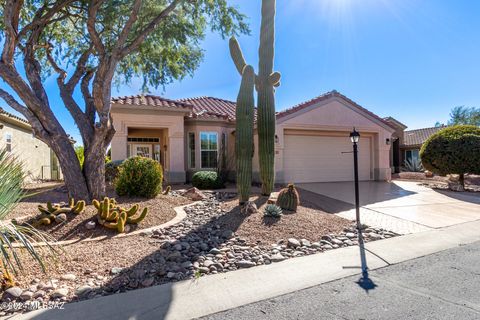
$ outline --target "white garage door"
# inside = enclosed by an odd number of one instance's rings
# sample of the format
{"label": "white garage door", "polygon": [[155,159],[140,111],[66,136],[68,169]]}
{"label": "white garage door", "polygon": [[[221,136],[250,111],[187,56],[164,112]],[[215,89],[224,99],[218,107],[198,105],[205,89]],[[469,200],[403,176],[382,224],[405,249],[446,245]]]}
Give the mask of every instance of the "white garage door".
{"label": "white garage door", "polygon": [[[284,172],[286,182],[302,183],[309,182],[318,182],[351,181],[354,179],[353,168],[353,153],[342,153],[352,151],[352,143],[348,137],[323,136],[293,135],[285,135],[284,162]],[[361,138],[359,142],[359,180],[371,180],[370,173],[371,161],[370,156],[371,152],[370,139],[366,138]]]}

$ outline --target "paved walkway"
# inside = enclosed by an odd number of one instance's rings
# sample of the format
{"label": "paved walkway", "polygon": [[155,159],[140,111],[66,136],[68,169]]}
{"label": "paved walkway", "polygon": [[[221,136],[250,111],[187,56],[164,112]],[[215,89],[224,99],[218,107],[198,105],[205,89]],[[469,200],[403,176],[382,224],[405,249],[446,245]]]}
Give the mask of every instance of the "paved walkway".
{"label": "paved walkway", "polygon": [[[480,194],[476,193],[443,191],[435,190],[422,186],[415,182],[405,181],[394,181],[390,183],[384,182],[360,182],[361,221],[370,226],[381,227],[402,234],[416,233],[432,229],[445,227],[468,222],[480,220]],[[341,182],[339,183],[309,183],[297,185],[302,189],[318,195],[318,203],[319,207],[325,206],[324,210],[333,213],[350,220],[355,220],[354,199],[354,187],[352,182]]]}
{"label": "paved walkway", "polygon": [[370,272],[369,277],[375,287],[367,291],[357,284],[359,276],[353,276],[274,298],[233,309],[203,318],[210,320],[235,320],[260,319],[264,320],[311,319],[341,319],[346,320],[369,319],[407,319],[411,320],[438,319],[456,319],[469,320],[480,319],[480,275],[478,267],[480,263],[480,242],[451,249]]}
{"label": "paved walkway", "polygon": [[[268,265],[200,278],[198,281],[184,281],[118,294],[66,305],[65,310],[40,310],[13,318],[18,319],[78,320],[91,319],[189,319],[204,316],[259,301],[268,299],[360,273],[359,247],[347,247],[318,254],[292,259]],[[370,270],[376,269],[470,243],[480,241],[480,220],[439,229],[416,233],[374,242],[366,244],[366,260]]]}

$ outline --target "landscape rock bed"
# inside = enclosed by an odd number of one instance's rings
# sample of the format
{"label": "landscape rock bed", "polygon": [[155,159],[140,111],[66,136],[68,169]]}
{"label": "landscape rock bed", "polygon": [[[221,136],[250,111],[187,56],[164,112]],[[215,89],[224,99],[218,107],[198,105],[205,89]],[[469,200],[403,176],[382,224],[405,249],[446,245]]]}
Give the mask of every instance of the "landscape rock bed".
{"label": "landscape rock bed", "polygon": [[[236,235],[235,230],[227,229],[222,225],[234,214],[238,216],[237,212],[228,211],[222,208],[222,203],[235,197],[234,193],[205,193],[208,199],[184,208],[188,216],[177,225],[118,240],[101,249],[87,244],[76,244],[65,247],[68,255],[72,256],[69,262],[62,263],[60,270],[52,271],[54,279],[41,278],[33,263],[31,268],[27,267],[30,273],[21,279],[21,286],[12,288],[3,294],[3,301],[21,301],[26,302],[25,308],[33,303],[50,303],[88,299],[168,282],[189,279],[195,280],[207,274],[213,274],[278,262],[291,258],[313,254],[337,248],[358,245],[356,227],[350,223],[341,232],[318,235],[314,240],[301,239],[292,235],[269,245],[263,245],[261,240],[254,241]],[[398,234],[381,229],[367,227],[363,233],[366,242],[393,237]],[[22,310],[3,310],[0,315],[9,313]],[[101,241],[94,246],[102,246]],[[117,250],[116,254],[111,252]]]}

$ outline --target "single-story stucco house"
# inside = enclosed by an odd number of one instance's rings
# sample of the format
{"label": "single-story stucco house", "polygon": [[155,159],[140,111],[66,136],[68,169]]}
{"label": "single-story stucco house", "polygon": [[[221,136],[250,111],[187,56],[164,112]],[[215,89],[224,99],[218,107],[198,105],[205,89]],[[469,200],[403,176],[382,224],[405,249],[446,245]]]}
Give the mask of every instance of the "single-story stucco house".
{"label": "single-story stucco house", "polygon": [[61,173],[59,167],[58,160],[55,155],[47,145],[33,134],[32,128],[27,121],[8,112],[0,107],[0,149],[4,149],[13,155],[22,162],[27,181],[42,180],[57,180],[61,179]]}
{"label": "single-story stucco house", "polygon": [[[275,160],[276,183],[287,183],[345,181],[353,180],[352,144],[348,136],[354,127],[361,133],[359,145],[359,176],[361,180],[389,180],[392,172],[391,147],[397,128],[389,121],[374,114],[337,91],[332,91],[277,113]],[[163,166],[168,183],[185,183],[195,171],[215,169],[219,158],[225,159],[230,171],[234,171],[235,102],[212,97],[202,97],[174,100],[151,95],[112,98],[112,117],[117,131],[111,143],[112,160],[122,160],[128,157],[137,155],[150,157],[160,162]],[[258,181],[258,164],[257,135],[255,135],[254,178]]]}

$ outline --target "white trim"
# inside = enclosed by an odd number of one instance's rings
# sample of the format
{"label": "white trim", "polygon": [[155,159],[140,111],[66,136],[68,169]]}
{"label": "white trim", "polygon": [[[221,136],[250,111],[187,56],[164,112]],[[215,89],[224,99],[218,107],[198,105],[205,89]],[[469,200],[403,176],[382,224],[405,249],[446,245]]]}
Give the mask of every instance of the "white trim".
{"label": "white trim", "polygon": [[[5,148],[7,151],[8,152],[12,152],[13,148],[13,134],[10,132],[5,132],[4,139],[5,137]],[[10,142],[7,141],[10,140]],[[8,145],[8,149],[7,147]]]}
{"label": "white trim", "polygon": [[[218,143],[219,133],[215,131],[200,131],[199,136],[200,157],[200,169],[215,169],[215,167],[203,167],[202,158],[202,151],[215,151],[217,155],[217,159],[218,157],[218,153],[219,145]],[[216,136],[216,148],[215,150],[211,149],[207,149],[203,150],[202,147],[201,138],[202,134],[208,134],[206,135],[215,134]]]}

